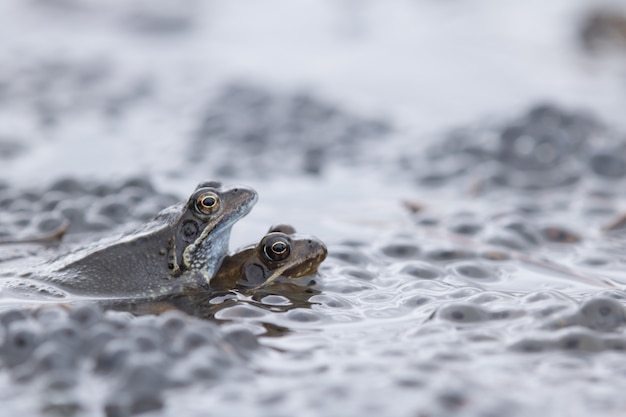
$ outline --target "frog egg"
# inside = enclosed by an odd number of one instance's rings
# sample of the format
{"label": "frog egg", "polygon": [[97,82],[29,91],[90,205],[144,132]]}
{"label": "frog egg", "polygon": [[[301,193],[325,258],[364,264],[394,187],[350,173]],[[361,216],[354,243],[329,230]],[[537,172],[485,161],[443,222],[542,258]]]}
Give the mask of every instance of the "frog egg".
{"label": "frog egg", "polygon": [[105,402],[103,409],[104,409],[104,414],[108,417],[125,417],[131,415],[130,406],[130,401],[124,396],[120,397],[119,395],[111,395]]}
{"label": "frog egg", "polygon": [[420,307],[429,303],[435,301],[435,297],[430,296],[421,294],[415,294],[409,297],[408,297],[403,300],[403,305],[410,307]]}
{"label": "frog egg", "polygon": [[475,258],[478,255],[474,252],[468,251],[463,249],[449,248],[434,248],[436,249],[429,250],[426,254],[426,258],[432,261],[449,261],[469,259]]}
{"label": "frog egg", "polygon": [[555,346],[557,349],[573,351],[596,352],[603,349],[603,341],[597,334],[590,331],[577,329],[573,330],[568,329],[561,334],[555,341]]}
{"label": "frog egg", "polygon": [[573,299],[568,296],[560,291],[552,290],[541,290],[532,292],[522,298],[524,304],[547,304],[562,303],[566,302],[568,303],[573,303]]}
{"label": "frog egg", "polygon": [[179,311],[171,310],[166,312],[159,316],[157,324],[163,332],[165,340],[169,340],[174,337],[185,328],[187,324],[188,318],[185,314]]}
{"label": "frog egg", "polygon": [[146,177],[134,177],[128,179],[124,181],[119,190],[131,190],[143,193],[147,195],[154,194],[155,190],[154,186],[150,180]]}
{"label": "frog egg", "polygon": [[[159,395],[160,391],[169,384],[166,376],[168,369],[162,362],[161,358],[150,357],[146,358],[144,355],[141,360],[133,361],[129,361],[128,365],[122,370],[120,388],[122,392],[129,394],[132,399],[136,399],[145,396]],[[157,358],[156,362],[152,360]]]}
{"label": "frog egg", "polygon": [[38,309],[34,311],[34,317],[43,325],[48,325],[56,322],[56,323],[65,321],[68,315],[67,310],[61,307],[57,306],[46,306]]}
{"label": "frog egg", "polygon": [[65,193],[69,195],[83,195],[87,192],[85,185],[80,181],[74,178],[66,177],[67,178],[62,178],[56,181],[49,186],[47,190],[54,191],[59,191]]}
{"label": "frog egg", "polygon": [[22,310],[18,309],[12,309],[1,313],[0,316],[0,322],[5,328],[9,327],[12,323],[27,320],[28,316],[27,313]]}
{"label": "frog egg", "polygon": [[105,312],[103,318],[103,322],[111,325],[117,330],[121,330],[126,329],[131,321],[135,318],[131,313],[123,312],[119,312],[110,310]]}
{"label": "frog egg", "polygon": [[598,153],[592,156],[589,161],[589,164],[592,171],[599,176],[612,179],[618,179],[626,176],[626,160],[619,156],[619,150],[617,154],[613,153]]}
{"label": "frog egg", "polygon": [[509,231],[496,231],[488,234],[485,238],[485,242],[491,245],[515,250],[522,250],[527,249],[528,245],[520,236]]}
{"label": "frog egg", "polygon": [[168,349],[168,353],[173,356],[178,357],[186,356],[199,347],[207,345],[212,341],[209,335],[207,335],[195,329],[186,328],[179,332],[172,342]]}
{"label": "frog egg", "polygon": [[626,340],[622,337],[608,337],[604,339],[604,348],[608,350],[619,351],[621,352],[626,351]]}
{"label": "frog egg", "polygon": [[[162,409],[164,405],[164,401],[162,395],[159,391],[138,393],[132,392],[125,392],[113,391],[105,401],[104,410],[106,416],[128,416]],[[150,380],[149,375],[136,382],[149,386],[155,382]]]}
{"label": "frog egg", "polygon": [[372,281],[377,277],[374,273],[369,271],[365,269],[355,268],[349,268],[351,267],[343,269],[342,273],[349,277],[355,278],[360,281]]}
{"label": "frog egg", "polygon": [[84,342],[81,347],[81,353],[85,355],[95,356],[97,357],[102,351],[106,345],[116,337],[116,332],[113,326],[105,323],[97,323],[88,329],[85,337],[84,338]]}
{"label": "frog egg", "polygon": [[37,217],[36,222],[36,227],[39,232],[46,233],[54,231],[59,229],[65,222],[65,221],[60,215],[54,214],[45,213]]}
{"label": "frog egg", "polygon": [[132,399],[131,404],[130,410],[133,415],[162,409],[164,406],[164,401],[161,394],[156,392],[152,392],[143,395],[137,396]]}
{"label": "frog egg", "polygon": [[130,338],[133,345],[136,350],[140,352],[153,352],[158,350],[162,344],[162,340],[161,336],[157,331],[157,329],[143,328],[134,329],[132,333]]}
{"label": "frog egg", "polygon": [[543,238],[549,242],[558,243],[577,243],[581,241],[582,237],[576,233],[560,226],[550,226],[548,227],[544,227],[541,231]]}
{"label": "frog egg", "polygon": [[345,263],[352,265],[366,265],[371,262],[367,255],[362,251],[358,249],[345,246],[339,247],[333,247],[328,256],[331,258],[336,259]]}
{"label": "frog egg", "polygon": [[452,232],[465,235],[474,235],[481,231],[484,228],[481,224],[469,221],[458,222],[452,224],[447,228]]}
{"label": "frog egg", "polygon": [[400,272],[411,276],[420,279],[429,280],[439,278],[442,274],[442,272],[430,264],[425,262],[413,262],[405,265],[401,268]]}
{"label": "frog egg", "polygon": [[200,347],[211,343],[211,337],[207,334],[201,332],[195,329],[191,328],[185,331],[181,336],[182,345],[187,352],[190,352]]}
{"label": "frog egg", "polygon": [[101,320],[102,316],[102,312],[101,308],[96,305],[92,304],[83,304],[75,307],[70,310],[69,315],[70,319],[82,329],[90,328]]}
{"label": "frog egg", "polygon": [[497,279],[497,271],[487,265],[483,265],[475,263],[462,262],[451,265],[450,270],[457,275],[461,277],[473,280],[486,281],[492,281]]}
{"label": "frog egg", "polygon": [[68,319],[67,321],[60,323],[54,323],[46,329],[46,335],[48,340],[57,342],[60,348],[66,351],[74,353],[80,349],[83,343],[80,328]]}
{"label": "frog egg", "polygon": [[41,339],[41,330],[36,324],[30,321],[21,320],[23,321],[15,322],[7,329],[5,336],[4,341],[0,349],[0,355],[7,366],[12,367],[20,364],[28,360]]}
{"label": "frog egg", "polygon": [[583,318],[583,323],[588,327],[592,329],[607,331],[611,331],[626,323],[626,317],[624,307],[619,301],[610,298],[600,297],[595,297],[584,302],[580,308],[580,312]]}
{"label": "frog egg", "polygon": [[[49,390],[58,391],[67,391],[75,388],[78,384],[78,376],[76,372],[73,372],[66,369],[57,369],[50,372],[47,377],[47,381],[46,385]],[[77,399],[73,398],[69,398],[58,405],[64,410],[69,408],[74,409],[80,409],[80,405]],[[71,400],[69,404],[67,400]]]}
{"label": "frog egg", "polygon": [[55,341],[46,341],[39,345],[34,351],[30,360],[22,364],[15,370],[14,374],[17,380],[23,382],[30,380],[32,378],[41,376],[57,370],[65,372],[73,372],[76,367],[76,357],[72,352],[67,350],[59,343]]}
{"label": "frog egg", "polygon": [[106,344],[96,357],[95,372],[103,374],[110,374],[122,368],[128,361],[128,359],[132,350],[132,346],[128,341],[117,339]]}
{"label": "frog egg", "polygon": [[319,321],[320,320],[320,316],[314,312],[302,309],[294,309],[296,310],[291,310],[287,312],[287,318],[294,321],[303,323]]}
{"label": "frog egg", "polygon": [[237,352],[243,356],[247,356],[250,352],[255,350],[259,348],[259,343],[256,337],[253,333],[246,329],[237,328],[237,329],[228,330],[224,336],[224,340],[235,348]]}
{"label": "frog egg", "polygon": [[457,323],[472,323],[490,320],[490,316],[487,311],[476,305],[466,304],[454,304],[452,305],[445,306],[438,310],[436,314],[439,318]]}
{"label": "frog egg", "polygon": [[381,248],[381,252],[385,255],[392,258],[401,259],[409,259],[417,257],[420,253],[420,249],[418,245],[408,242],[394,242],[386,245]]}
{"label": "frog egg", "polygon": [[[224,375],[232,364],[227,360],[221,360],[225,357],[213,346],[203,346],[190,354],[185,361],[177,363],[169,377],[170,381],[176,386],[185,386],[191,384],[195,381],[202,380],[215,380]],[[216,361],[221,355],[222,359]]]}
{"label": "frog egg", "polygon": [[120,224],[128,221],[131,211],[128,203],[115,196],[110,196],[103,199],[99,202],[98,202],[95,214],[113,222]]}
{"label": "frog egg", "polygon": [[546,339],[536,338],[531,337],[527,337],[515,342],[509,346],[509,350],[517,352],[530,353],[534,353],[546,351],[554,349],[554,342],[550,340]]}

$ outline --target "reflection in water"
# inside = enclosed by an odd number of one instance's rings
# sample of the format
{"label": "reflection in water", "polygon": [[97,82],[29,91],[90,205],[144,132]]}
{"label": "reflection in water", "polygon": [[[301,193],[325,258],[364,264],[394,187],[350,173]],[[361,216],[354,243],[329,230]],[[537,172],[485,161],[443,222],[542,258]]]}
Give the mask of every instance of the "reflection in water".
{"label": "reflection in water", "polygon": [[[309,309],[317,303],[310,301],[311,297],[322,293],[314,288],[297,284],[292,282],[278,281],[266,287],[255,289],[224,291],[196,291],[190,294],[183,294],[167,297],[167,299],[154,301],[130,301],[116,300],[105,303],[107,307],[115,310],[130,312],[137,315],[158,314],[172,310],[179,310],[185,313],[202,319],[209,320],[219,323],[231,323],[253,321],[260,323],[267,331],[263,336],[276,337],[289,333],[292,329],[271,322],[274,313],[284,313],[298,309]],[[263,320],[266,315],[268,320]]]}

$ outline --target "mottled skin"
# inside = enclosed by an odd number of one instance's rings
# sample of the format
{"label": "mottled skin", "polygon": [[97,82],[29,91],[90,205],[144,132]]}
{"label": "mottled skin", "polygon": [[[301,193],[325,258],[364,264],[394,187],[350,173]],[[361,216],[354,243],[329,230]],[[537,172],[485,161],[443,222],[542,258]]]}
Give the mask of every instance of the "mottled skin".
{"label": "mottled skin", "polygon": [[228,243],[232,225],[250,211],[257,199],[257,193],[248,187],[223,188],[219,182],[208,181],[199,184],[187,202],[178,204],[164,210],[153,219],[138,229],[121,237],[108,239],[58,258],[48,263],[34,272],[23,276],[39,282],[43,281],[71,294],[101,298],[156,298],[179,290],[184,283],[201,283],[208,284],[215,274],[228,250]]}

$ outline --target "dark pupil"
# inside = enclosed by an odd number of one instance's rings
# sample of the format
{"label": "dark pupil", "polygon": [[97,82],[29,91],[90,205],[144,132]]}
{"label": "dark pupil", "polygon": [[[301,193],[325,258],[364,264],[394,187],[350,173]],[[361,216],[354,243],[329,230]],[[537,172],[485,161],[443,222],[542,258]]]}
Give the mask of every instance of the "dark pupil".
{"label": "dark pupil", "polygon": [[287,248],[286,244],[283,242],[277,242],[272,245],[272,249],[275,253],[280,254],[284,252]]}
{"label": "dark pupil", "polygon": [[209,196],[210,197],[206,197],[202,200],[202,204],[206,207],[211,207],[215,205],[216,201],[215,197]]}

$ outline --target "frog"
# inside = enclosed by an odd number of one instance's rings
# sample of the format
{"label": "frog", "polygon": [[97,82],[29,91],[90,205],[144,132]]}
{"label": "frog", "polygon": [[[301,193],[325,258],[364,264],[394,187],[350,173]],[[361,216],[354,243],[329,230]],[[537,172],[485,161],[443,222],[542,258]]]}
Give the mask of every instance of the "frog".
{"label": "frog", "polygon": [[209,285],[228,252],[230,233],[234,223],[249,213],[259,196],[252,188],[242,186],[226,188],[218,181],[201,181],[186,202],[181,202],[162,211],[149,221],[133,231],[101,240],[93,244],[54,258],[20,274],[5,286],[54,288],[64,295],[92,298],[151,299],[178,291],[183,285]]}
{"label": "frog", "polygon": [[[315,291],[295,283],[297,279],[316,274],[320,265],[326,258],[328,251],[324,243],[314,236],[298,234],[292,225],[278,225],[271,227],[265,236],[256,244],[250,244],[225,257],[218,271],[209,286],[189,286],[172,296],[168,296],[152,302],[138,303],[115,302],[108,307],[118,310],[129,311],[136,314],[159,314],[172,309],[181,310],[189,314],[205,318],[211,316],[223,306],[211,303],[211,299],[236,291],[256,299],[270,293],[271,284],[282,278],[277,292],[298,300],[298,306],[309,305],[302,298],[308,299]],[[232,305],[228,302],[225,306]]]}
{"label": "frog", "polygon": [[295,279],[314,274],[327,255],[327,249],[323,242],[313,236],[297,235],[294,227],[290,225],[279,225],[270,227],[266,235],[256,244],[251,244],[240,249],[225,258],[210,287],[214,289],[249,289],[267,286],[280,277]]}

